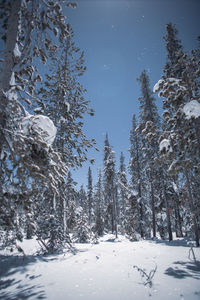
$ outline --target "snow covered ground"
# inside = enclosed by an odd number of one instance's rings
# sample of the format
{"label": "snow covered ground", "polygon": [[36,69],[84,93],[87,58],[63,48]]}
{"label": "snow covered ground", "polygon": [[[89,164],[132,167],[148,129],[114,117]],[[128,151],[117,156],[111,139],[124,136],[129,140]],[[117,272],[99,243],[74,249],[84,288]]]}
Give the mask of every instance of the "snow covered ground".
{"label": "snow covered ground", "polygon": [[[191,251],[189,256],[189,252],[190,248],[185,241],[178,240],[171,243],[157,240],[146,240],[135,242],[130,242],[121,235],[117,241],[112,235],[107,235],[101,239],[100,244],[78,244],[76,245],[79,250],[76,255],[67,253],[63,254],[40,257],[34,255],[35,249],[33,245],[33,241],[25,241],[23,244],[27,257],[6,254],[6,252],[0,251],[0,299],[8,300],[31,299],[66,300],[76,300],[80,299],[87,300],[132,300],[146,299],[167,300],[195,300],[200,299],[200,249],[194,247],[194,251],[196,258],[196,262],[193,260]],[[152,285],[147,283],[147,276],[141,277],[142,273],[134,265],[146,272],[147,275],[157,267],[156,271],[152,279]]]}

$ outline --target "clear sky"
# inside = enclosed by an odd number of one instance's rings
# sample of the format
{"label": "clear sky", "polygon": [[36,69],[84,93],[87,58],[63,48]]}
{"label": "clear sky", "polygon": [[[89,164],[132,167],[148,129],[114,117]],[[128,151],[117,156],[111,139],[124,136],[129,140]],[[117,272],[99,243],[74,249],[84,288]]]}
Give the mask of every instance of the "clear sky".
{"label": "clear sky", "polygon": [[[103,167],[103,150],[105,135],[107,131],[110,143],[116,153],[117,166],[119,160],[120,152],[123,151],[126,158],[126,163],[128,163],[129,157],[128,151],[129,145],[129,133],[131,126],[131,121],[133,113],[138,114],[138,98],[140,95],[140,87],[136,79],[145,68],[148,72],[152,87],[161,77],[166,58],[165,44],[163,38],[166,33],[165,28],[166,24],[170,22],[176,25],[185,50],[190,50],[197,47],[197,38],[200,34],[200,0],[77,0],[78,6],[76,9],[67,9],[68,20],[74,30],[76,43],[85,53],[85,63],[87,67],[87,71],[81,79],[83,86],[87,89],[86,98],[91,100],[91,106],[95,111],[95,117],[86,117],[84,130],[87,136],[96,139],[100,152],[93,151],[89,152],[90,157],[94,157],[96,162],[92,169],[94,184],[97,176],[97,168]],[[87,177],[88,163],[83,168],[73,173],[73,178],[80,184],[87,184]],[[157,103],[160,111],[162,106],[162,100],[158,99]]]}

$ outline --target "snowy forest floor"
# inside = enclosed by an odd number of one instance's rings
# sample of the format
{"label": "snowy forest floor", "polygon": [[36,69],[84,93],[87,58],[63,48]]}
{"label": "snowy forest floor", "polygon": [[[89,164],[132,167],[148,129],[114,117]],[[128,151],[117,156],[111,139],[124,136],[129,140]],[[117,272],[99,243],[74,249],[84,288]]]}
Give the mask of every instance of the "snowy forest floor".
{"label": "snowy forest floor", "polygon": [[[4,250],[0,251],[0,299],[7,300],[33,299],[64,300],[76,300],[80,299],[87,300],[137,300],[141,299],[172,300],[195,300],[200,299],[200,248],[194,248],[194,253],[197,261],[194,261],[190,248],[185,240],[176,240],[172,242],[157,240],[144,240],[136,242],[131,242],[121,236],[116,241],[113,235],[107,235],[100,239],[100,244],[75,244],[79,252],[75,255],[69,253],[39,257],[33,254],[36,252],[34,240],[26,240],[22,243],[27,257],[14,254],[10,255]],[[148,280],[147,276],[152,277]]]}

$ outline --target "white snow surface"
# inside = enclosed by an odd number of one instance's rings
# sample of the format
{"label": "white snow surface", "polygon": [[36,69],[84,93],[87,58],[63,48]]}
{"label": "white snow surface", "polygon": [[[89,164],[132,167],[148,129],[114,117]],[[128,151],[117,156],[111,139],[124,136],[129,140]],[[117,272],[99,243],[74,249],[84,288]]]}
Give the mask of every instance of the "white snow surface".
{"label": "white snow surface", "polygon": [[170,143],[171,142],[167,139],[163,139],[160,143],[159,146],[159,150],[162,151],[165,149],[166,152],[171,152],[172,150]]}
{"label": "white snow surface", "polygon": [[[171,242],[157,240],[143,240],[136,242],[131,242],[121,235],[117,240],[113,235],[105,235],[101,240],[99,244],[75,244],[79,251],[76,255],[71,254],[67,252],[63,254],[39,257],[33,255],[34,251],[34,240],[25,240],[22,245],[27,256],[24,259],[22,255],[9,256],[5,251],[0,252],[0,277],[1,294],[0,298],[5,300],[20,299],[76,300],[80,299],[87,300],[139,300],[143,299],[168,300],[198,300],[200,296],[200,248],[193,248],[196,258],[196,263],[189,254],[190,248],[186,242],[182,240],[178,240]],[[148,275],[157,265],[157,269],[152,280],[152,287],[145,283],[146,280],[134,266],[143,269]]]}
{"label": "white snow surface", "polygon": [[49,145],[51,145],[55,139],[57,130],[53,122],[49,117],[42,115],[28,115],[22,119],[21,126],[23,132],[27,135],[28,135],[31,133],[39,134],[45,142]]}
{"label": "white snow surface", "polygon": [[189,119],[193,117],[196,118],[200,117],[200,104],[197,100],[193,100],[189,102],[183,107],[183,112],[185,113],[186,117],[186,119]]}

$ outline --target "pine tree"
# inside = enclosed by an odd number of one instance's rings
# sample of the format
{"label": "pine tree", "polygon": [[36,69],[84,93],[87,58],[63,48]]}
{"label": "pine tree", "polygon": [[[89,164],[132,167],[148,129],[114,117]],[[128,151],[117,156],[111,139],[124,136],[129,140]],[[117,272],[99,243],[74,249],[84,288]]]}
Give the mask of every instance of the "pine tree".
{"label": "pine tree", "polygon": [[139,98],[140,104],[140,118],[138,130],[145,135],[142,140],[143,157],[142,162],[142,170],[144,174],[144,179],[146,182],[146,186],[148,186],[150,191],[146,190],[146,197],[148,198],[149,206],[151,207],[152,219],[152,223],[153,237],[156,237],[156,177],[157,179],[156,173],[156,169],[154,165],[154,161],[157,155],[158,151],[158,144],[156,138],[156,133],[159,128],[159,117],[157,107],[155,103],[155,99],[152,94],[153,94],[150,88],[150,83],[149,78],[145,70],[144,70],[138,79],[140,83],[141,87],[141,92],[142,96]]}
{"label": "pine tree", "polygon": [[83,207],[78,207],[76,210],[76,217],[77,219],[76,224],[74,229],[73,238],[74,242],[79,243],[86,243],[90,242],[91,238],[91,231],[88,220],[88,216],[87,215],[82,208]]}
{"label": "pine tree", "polygon": [[117,238],[118,233],[118,229],[117,227],[118,223],[117,216],[117,209],[116,184],[115,163],[114,153],[109,143],[108,136],[106,133],[104,152],[104,199],[106,208],[106,212],[105,225],[107,229],[112,231],[113,234],[115,232]]}
{"label": "pine tree", "polygon": [[64,39],[60,39],[59,44],[56,50],[50,48],[49,66],[45,75],[44,85],[38,90],[38,102],[34,112],[43,113],[51,117],[57,129],[57,136],[54,147],[62,154],[62,158],[66,163],[72,167],[78,167],[82,166],[82,163],[87,160],[87,150],[93,146],[95,142],[93,138],[90,142],[83,132],[83,118],[86,113],[94,116],[94,111],[89,108],[89,101],[86,100],[84,95],[86,91],[80,83],[78,79],[83,75],[86,69],[84,65],[84,54],[75,44],[73,40],[74,33],[69,23],[67,26],[68,36]]}
{"label": "pine tree", "polygon": [[89,226],[91,226],[93,219],[93,191],[92,176],[92,172],[90,167],[89,166],[88,173],[88,180],[87,191],[88,189],[87,196],[88,216]]}
{"label": "pine tree", "polygon": [[166,24],[166,29],[167,33],[164,37],[167,53],[167,60],[164,69],[164,76],[166,76],[166,78],[171,78],[169,77],[176,78],[180,78],[182,73],[182,67],[180,63],[179,64],[179,59],[183,54],[183,48],[181,42],[182,41],[178,39],[178,31],[176,27],[176,26],[171,23]]}
{"label": "pine tree", "polygon": [[121,152],[120,159],[120,167],[118,173],[118,182],[120,198],[118,202],[118,212],[119,222],[123,229],[125,227],[126,217],[126,207],[128,199],[128,193],[126,169],[125,162],[125,158],[123,154],[123,152]]}
{"label": "pine tree", "polygon": [[[197,178],[196,174],[199,174],[199,155],[200,145],[199,136],[200,124],[199,115],[196,114],[200,105],[198,101],[199,96],[198,91],[198,80],[199,76],[197,64],[196,65],[197,57],[193,58],[186,54],[182,54],[176,62],[176,67],[171,61],[172,67],[172,71],[168,70],[168,76],[159,81],[154,90],[160,90],[159,95],[166,98],[163,102],[163,106],[165,110],[163,114],[164,118],[164,130],[160,140],[160,151],[165,160],[168,159],[169,168],[168,170],[171,175],[175,176],[184,176],[188,197],[189,205],[191,213],[191,217],[193,224],[193,229],[197,246],[199,246],[199,235],[198,222],[199,214],[197,209],[198,205],[198,198],[192,181]],[[179,73],[175,74],[174,71],[174,67],[179,68]]]}
{"label": "pine tree", "polygon": [[[132,220],[131,223],[133,224],[129,224],[129,227],[134,225],[134,228],[130,230],[132,231],[130,232],[139,232],[142,238],[143,238],[145,233],[144,224],[144,214],[145,216],[144,207],[144,198],[142,192],[143,191],[142,186],[142,162],[141,139],[141,135],[137,129],[137,124],[136,117],[137,116],[133,115],[132,120],[132,127],[130,133],[130,150],[129,148],[130,155],[129,170],[131,177],[131,186],[132,192],[130,197],[129,195],[129,199],[130,205],[133,209],[131,210],[132,214],[129,211],[130,219]],[[137,191],[137,197],[135,197],[134,192],[135,191]],[[138,218],[135,221],[134,218]],[[134,212],[137,211],[137,213]],[[133,193],[133,198],[132,196]]]}
{"label": "pine tree", "polygon": [[87,197],[85,189],[83,185],[81,185],[78,195],[78,205],[82,207],[85,213],[87,210]]}
{"label": "pine tree", "polygon": [[[23,205],[19,204],[13,195],[8,206],[4,191],[18,185],[18,194],[28,194],[31,185],[33,193],[32,197],[36,199],[40,192],[50,195],[45,207],[36,202],[29,206],[29,213],[31,217],[27,219],[26,228],[30,228],[34,210],[41,214],[42,219],[46,215],[50,223],[59,225],[64,233],[66,225],[65,219],[66,215],[64,188],[69,165],[79,166],[87,159],[86,152],[94,143],[86,138],[82,130],[83,122],[80,121],[86,112],[93,115],[93,111],[88,106],[89,102],[84,99],[84,90],[77,78],[83,74],[85,70],[83,55],[73,42],[73,32],[63,13],[63,1],[27,1],[18,0],[14,1],[3,1],[0,7],[3,26],[0,34],[5,42],[4,59],[1,67],[0,84],[0,96],[2,100],[0,104],[0,137],[2,141],[0,148],[0,175],[2,179],[0,183],[1,208],[0,213],[1,218],[10,220],[1,224],[4,230],[14,230],[17,226],[22,206],[28,207],[29,200],[25,197]],[[48,205],[52,205],[54,218],[60,217],[55,222],[49,219],[52,212],[48,209]],[[65,2],[67,6],[76,7],[73,2]],[[54,72],[51,78],[50,73]],[[63,60],[63,64],[59,63]]]}
{"label": "pine tree", "polygon": [[[14,185],[18,182],[22,186],[24,183],[24,189],[23,193],[26,193],[31,181],[35,183],[41,184],[46,188],[48,187],[51,192],[58,193],[57,184],[63,182],[67,172],[66,166],[63,163],[59,153],[53,150],[52,144],[55,138],[56,129],[53,123],[47,116],[41,115],[36,116],[28,114],[27,109],[33,110],[28,107],[32,102],[37,101],[34,94],[35,88],[37,84],[41,84],[42,78],[38,65],[47,62],[49,53],[46,44],[49,34],[54,32],[56,27],[60,37],[64,38],[68,35],[64,16],[59,1],[55,3],[48,1],[18,1],[2,1],[1,10],[1,15],[3,24],[2,37],[5,42],[4,55],[0,78],[0,96],[2,100],[0,106],[0,137],[2,141],[0,148],[0,155],[2,159],[0,173],[2,180],[0,186],[1,203],[3,208],[1,215],[9,217],[11,222],[15,227],[15,215],[12,216],[10,209],[16,205],[14,197],[12,200],[12,204],[6,208],[6,200],[3,190]],[[58,37],[54,39],[49,40],[49,46],[52,50],[54,43],[58,42]]]}
{"label": "pine tree", "polygon": [[95,200],[96,211],[95,215],[96,215],[94,231],[98,236],[102,236],[104,232],[104,215],[103,198],[103,194],[102,179],[101,170],[99,170],[98,173],[98,180],[96,185]]}
{"label": "pine tree", "polygon": [[76,206],[77,192],[75,188],[76,184],[76,183],[73,179],[70,171],[69,170],[67,177],[67,179],[65,187],[65,192],[66,210],[66,214],[67,222],[66,220],[68,231],[71,232],[72,232],[76,226],[77,220],[76,212],[77,204]]}

